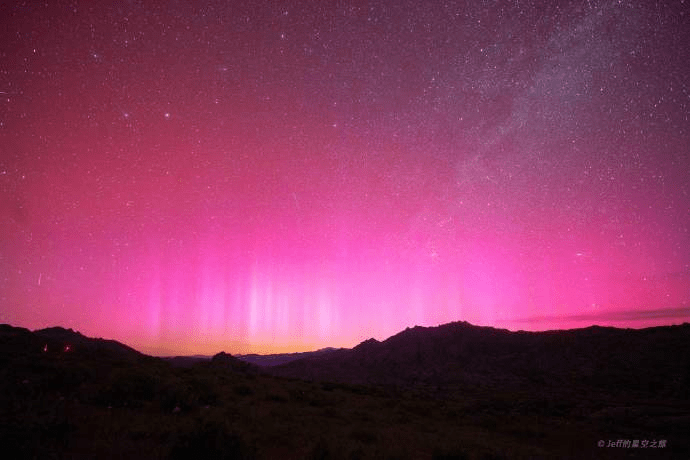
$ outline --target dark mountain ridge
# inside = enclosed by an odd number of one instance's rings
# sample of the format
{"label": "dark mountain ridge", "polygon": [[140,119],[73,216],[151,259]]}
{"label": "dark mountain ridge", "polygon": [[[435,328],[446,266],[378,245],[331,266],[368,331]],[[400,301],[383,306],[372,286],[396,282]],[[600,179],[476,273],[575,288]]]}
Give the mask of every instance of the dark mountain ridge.
{"label": "dark mountain ridge", "polygon": [[594,326],[581,329],[538,332],[512,331],[476,326],[463,322],[456,322],[438,326],[409,328],[381,342],[370,339],[349,350],[318,357],[309,357],[270,369],[271,373],[282,376],[361,384],[423,385],[477,387],[486,388],[507,386],[513,389],[528,389],[535,385],[544,385],[561,390],[587,388],[614,392],[627,391],[643,395],[659,395],[687,398],[690,385],[690,324],[639,329],[622,329]]}
{"label": "dark mountain ridge", "polygon": [[212,357],[210,361],[211,367],[222,368],[230,370],[234,372],[249,373],[253,373],[255,374],[260,372],[260,367],[248,362],[243,361],[232,355],[224,352],[220,352]]}
{"label": "dark mountain ridge", "polygon": [[190,368],[200,363],[206,362],[210,361],[212,357],[208,356],[198,355],[191,356],[178,356],[162,357],[162,359],[170,364],[171,366],[181,368]]}
{"label": "dark mountain ridge", "polygon": [[114,340],[99,338],[89,338],[74,330],[61,327],[52,327],[33,331],[23,328],[2,324],[0,328],[0,354],[6,359],[19,358],[24,356],[36,354],[53,355],[57,354],[83,357],[87,356],[130,361],[149,357],[128,346]]}
{"label": "dark mountain ridge", "polygon": [[[203,362],[237,371],[256,373],[263,372],[283,377],[357,384],[377,384],[403,386],[433,386],[439,388],[508,388],[512,390],[526,390],[538,385],[564,392],[601,391],[609,393],[628,393],[639,396],[658,396],[688,399],[690,394],[690,324],[639,329],[623,329],[595,326],[579,329],[538,332],[512,331],[472,325],[466,322],[456,322],[438,326],[409,328],[380,342],[371,338],[350,349],[324,349],[313,352],[286,354],[233,356],[222,352],[209,359],[179,357],[164,360],[173,366],[190,367]],[[62,356],[66,359],[85,359],[99,365],[104,361],[130,362],[153,359],[117,341],[86,337],[70,329],[55,327],[32,331],[0,324],[0,361],[6,365],[19,362],[27,356]]]}
{"label": "dark mountain ridge", "polygon": [[690,366],[690,324],[637,330],[593,327],[568,331],[516,332],[453,322],[439,327],[411,327],[381,342],[371,338],[351,349],[326,350],[279,366],[259,367],[223,352],[211,357],[188,357],[180,362],[147,356],[115,341],[88,338],[70,329],[52,328],[35,331],[0,324],[0,431],[4,452],[12,458],[266,458],[402,459],[431,458],[618,458],[622,450],[602,449],[600,445],[627,439],[664,440],[664,458],[690,458],[688,439]]}
{"label": "dark mountain ridge", "polygon": [[325,355],[342,349],[337,348],[327,347],[319,350],[304,352],[273,354],[261,355],[263,354],[241,354],[235,355],[236,358],[256,365],[268,367],[275,366],[283,364],[300,359]]}

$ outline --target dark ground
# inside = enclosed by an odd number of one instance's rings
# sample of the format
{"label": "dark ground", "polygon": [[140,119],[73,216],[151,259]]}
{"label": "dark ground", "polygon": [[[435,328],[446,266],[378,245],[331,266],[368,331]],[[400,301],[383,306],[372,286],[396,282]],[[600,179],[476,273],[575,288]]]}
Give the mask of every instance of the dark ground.
{"label": "dark ground", "polygon": [[[690,458],[690,401],[688,397],[690,325],[648,329],[646,333],[599,328],[540,336],[524,336],[458,323],[437,328],[412,328],[383,342],[369,342],[359,347],[271,368],[275,375],[225,354],[185,367],[177,367],[162,359],[147,357],[116,342],[88,338],[61,328],[33,332],[0,325],[0,439],[7,458],[179,459],[184,458],[261,459],[470,459],[515,458]],[[600,442],[649,441],[646,447],[597,447]],[[591,347],[606,345],[609,352],[594,353]],[[610,357],[627,349],[627,356],[622,361]],[[293,372],[301,372],[312,380],[294,379]],[[589,352],[588,368],[577,360]],[[426,354],[441,345],[447,353]],[[322,377],[332,371],[330,383]]]}

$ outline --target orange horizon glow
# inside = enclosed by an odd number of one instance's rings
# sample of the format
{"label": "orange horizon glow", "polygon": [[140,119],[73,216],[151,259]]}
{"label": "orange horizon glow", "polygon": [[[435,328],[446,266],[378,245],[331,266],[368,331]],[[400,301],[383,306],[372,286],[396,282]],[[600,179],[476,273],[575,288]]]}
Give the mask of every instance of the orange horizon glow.
{"label": "orange horizon glow", "polygon": [[[159,357],[186,356],[212,356],[223,351],[232,355],[257,354],[261,355],[315,351],[325,348],[352,348],[370,337],[381,342],[405,329],[401,329],[389,335],[371,336],[359,336],[351,340],[338,342],[288,343],[262,343],[260,339],[255,344],[245,343],[221,337],[190,337],[186,340],[181,340],[161,338],[139,337],[135,335],[111,336],[104,336],[91,329],[82,329],[56,324],[32,328],[21,324],[10,324],[13,326],[36,330],[57,326],[72,329],[87,337],[117,341],[147,355]],[[690,322],[690,307],[682,307],[647,311],[634,310],[630,311],[613,311],[608,313],[559,318],[538,317],[498,321],[494,325],[484,324],[472,324],[476,326],[482,326],[508,330],[514,332],[518,331],[541,332],[545,331],[583,329],[592,326],[637,329],[665,326],[681,325]],[[432,327],[443,325],[443,324],[409,325],[405,328],[415,326]]]}

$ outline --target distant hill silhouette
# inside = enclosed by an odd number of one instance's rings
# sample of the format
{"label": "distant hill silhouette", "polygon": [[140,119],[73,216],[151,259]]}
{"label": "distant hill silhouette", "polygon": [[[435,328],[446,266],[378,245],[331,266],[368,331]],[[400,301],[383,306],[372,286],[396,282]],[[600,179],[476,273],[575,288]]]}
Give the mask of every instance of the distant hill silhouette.
{"label": "distant hill silhouette", "polygon": [[435,327],[419,327],[409,328],[381,342],[370,339],[349,350],[301,359],[269,369],[271,373],[281,376],[360,384],[429,385],[445,387],[529,389],[539,384],[554,390],[580,392],[585,389],[619,393],[624,391],[636,394],[687,398],[690,385],[690,324],[634,330],[595,326],[582,329],[539,332],[517,332],[473,325],[465,322],[455,322]]}
{"label": "distant hill silhouette", "polygon": [[379,341],[373,338],[371,338],[362,342],[353,348],[353,350],[355,350],[359,352],[366,352],[366,350],[375,350],[377,345],[381,344],[380,343]]}
{"label": "distant hill silhouette", "polygon": [[342,349],[327,347],[315,351],[290,353],[261,355],[259,354],[243,354],[235,355],[236,358],[256,365],[270,367],[285,364],[299,359],[325,355]]}
{"label": "distant hill silhouette", "polygon": [[302,356],[283,365],[261,367],[223,352],[211,357],[200,356],[165,358],[150,357],[116,341],[90,338],[72,330],[58,327],[33,331],[0,324],[0,437],[6,458],[78,458],[181,459],[192,458],[297,459],[310,458],[357,459],[530,458],[618,458],[623,451],[599,447],[619,440],[648,438],[668,442],[661,455],[665,458],[690,459],[688,427],[690,420],[690,324],[634,330],[596,327],[566,331],[516,332],[453,322],[439,327],[411,327],[381,342],[371,338],[350,349],[324,349],[316,352],[259,357],[269,363]]}
{"label": "distant hill silhouette", "polygon": [[[539,332],[517,332],[473,325],[466,322],[456,322],[434,327],[413,326],[381,342],[371,338],[350,349],[328,348],[312,352],[269,355],[232,355],[222,352],[212,357],[176,357],[162,359],[174,367],[192,367],[200,363],[244,373],[266,372],[278,376],[311,380],[361,384],[379,384],[402,386],[433,386],[439,388],[466,388],[525,390],[538,386],[561,392],[580,393],[587,391],[680,398],[690,398],[690,324],[639,329],[622,329],[596,326],[580,329]],[[31,356],[61,356],[66,359],[93,361],[94,367],[114,362],[134,362],[157,360],[116,341],[87,337],[70,329],[55,327],[33,331],[4,324],[0,328],[0,363],[9,366]]]}
{"label": "distant hill silhouette", "polygon": [[182,356],[162,357],[162,359],[167,362],[174,367],[185,368],[189,368],[195,366],[196,364],[210,361],[212,357],[208,356],[198,355],[191,356]]}
{"label": "distant hill silhouette", "polygon": [[212,357],[210,363],[212,367],[218,367],[231,370],[236,372],[249,373],[259,373],[260,369],[258,366],[241,360],[231,355],[224,352],[220,352]]}
{"label": "distant hill silhouette", "polygon": [[27,329],[3,324],[0,327],[0,355],[4,355],[5,359],[11,359],[34,354],[57,355],[55,354],[78,356],[83,358],[89,356],[93,358],[128,361],[139,360],[147,356],[128,346],[114,340],[108,340],[100,338],[88,338],[78,332],[60,327],[52,327],[31,332]]}

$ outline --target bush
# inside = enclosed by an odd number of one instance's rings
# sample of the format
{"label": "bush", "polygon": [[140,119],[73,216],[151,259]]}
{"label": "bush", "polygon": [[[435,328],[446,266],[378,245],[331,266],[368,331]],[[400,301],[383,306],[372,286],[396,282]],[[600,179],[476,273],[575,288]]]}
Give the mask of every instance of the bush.
{"label": "bush", "polygon": [[332,458],[331,450],[326,440],[321,437],[313,447],[308,458],[311,460],[327,460]]}
{"label": "bush", "polygon": [[438,449],[433,452],[432,456],[432,460],[469,460],[469,455],[465,451],[460,449],[448,450],[442,450]]}
{"label": "bush", "polygon": [[214,405],[218,403],[220,396],[217,389],[217,385],[212,378],[200,376],[194,378],[192,381],[192,388],[196,396],[197,402],[201,405]]}
{"label": "bush", "polygon": [[350,432],[349,437],[354,440],[358,441],[364,444],[371,444],[376,443],[378,438],[376,433],[362,428],[357,428]]}
{"label": "bush", "polygon": [[172,460],[197,458],[202,459],[225,460],[247,460],[256,458],[256,450],[249,446],[241,436],[231,431],[225,421],[221,420],[200,421],[189,431],[178,436],[171,449],[169,458]]}
{"label": "bush", "polygon": [[109,405],[123,407],[121,406],[137,407],[141,406],[142,402],[153,400],[159,387],[158,378],[142,369],[130,367],[113,370],[110,375],[108,382],[101,388],[97,397],[97,402]]}
{"label": "bush", "polygon": [[234,387],[234,391],[237,395],[244,396],[252,395],[254,393],[253,392],[252,388],[247,385],[241,384],[243,385],[238,385]]}
{"label": "bush", "polygon": [[185,410],[193,407],[196,403],[196,398],[190,386],[180,379],[172,379],[162,384],[158,394],[158,399],[160,407],[163,411],[169,412],[178,407]]}
{"label": "bush", "polygon": [[280,402],[284,403],[288,401],[288,398],[284,395],[276,393],[270,393],[266,398],[267,401]]}

